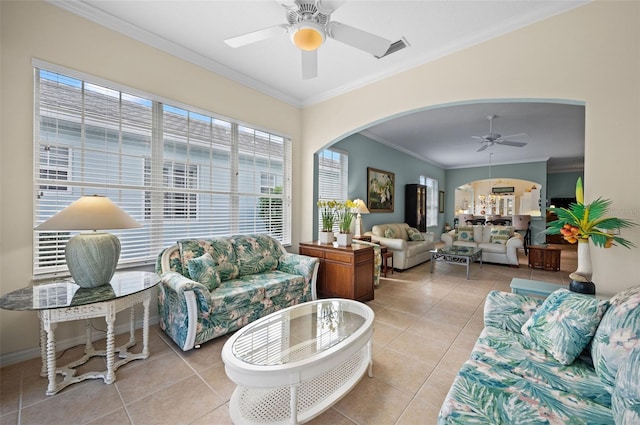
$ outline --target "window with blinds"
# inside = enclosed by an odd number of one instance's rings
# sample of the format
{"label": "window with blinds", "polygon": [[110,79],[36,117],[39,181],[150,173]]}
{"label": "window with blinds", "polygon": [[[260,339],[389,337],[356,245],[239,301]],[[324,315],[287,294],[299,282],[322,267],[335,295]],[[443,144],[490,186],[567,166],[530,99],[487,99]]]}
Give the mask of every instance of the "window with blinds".
{"label": "window with blinds", "polygon": [[[348,153],[334,149],[326,149],[318,153],[318,201],[329,201],[334,200],[343,201],[348,199]],[[318,208],[318,230],[321,231],[322,221],[321,212]],[[336,219],[333,228],[334,232],[339,232],[339,227]]]}
{"label": "window with blinds", "polygon": [[[134,266],[153,262],[161,249],[175,243],[178,239],[223,236],[234,234],[267,233],[287,245],[291,242],[290,216],[291,194],[291,142],[287,138],[214,116],[167,104],[151,95],[135,95],[87,81],[87,77],[72,76],[35,68],[34,228],[83,195],[104,194],[144,226],[139,229],[112,231],[121,240],[122,248],[119,267]],[[66,272],[64,249],[66,243],[76,232],[34,232],[34,277]]]}
{"label": "window with blinds", "polygon": [[420,176],[420,184],[427,186],[427,227],[438,226],[439,203],[438,192],[439,194],[438,185],[438,180],[423,176]]}

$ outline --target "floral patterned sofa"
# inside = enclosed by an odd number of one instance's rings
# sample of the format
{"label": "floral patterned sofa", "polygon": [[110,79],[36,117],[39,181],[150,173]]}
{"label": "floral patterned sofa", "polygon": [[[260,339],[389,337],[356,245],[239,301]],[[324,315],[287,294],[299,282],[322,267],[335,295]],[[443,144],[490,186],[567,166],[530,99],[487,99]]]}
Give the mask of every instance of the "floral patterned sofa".
{"label": "floral patterned sofa", "polygon": [[599,301],[595,298],[561,289],[553,293],[545,300],[505,292],[493,291],[487,297],[484,314],[485,326],[474,347],[470,359],[465,362],[454,381],[439,413],[438,424],[597,424],[640,425],[640,285],[623,291],[607,301]]}
{"label": "floral patterned sofa", "polygon": [[156,269],[161,276],[158,293],[158,308],[161,328],[185,352],[204,342],[238,329],[252,321],[283,308],[316,298],[316,280],[319,263],[317,258],[288,253],[278,241],[266,235],[238,235],[211,239],[181,239],[177,244],[163,250],[158,257]]}

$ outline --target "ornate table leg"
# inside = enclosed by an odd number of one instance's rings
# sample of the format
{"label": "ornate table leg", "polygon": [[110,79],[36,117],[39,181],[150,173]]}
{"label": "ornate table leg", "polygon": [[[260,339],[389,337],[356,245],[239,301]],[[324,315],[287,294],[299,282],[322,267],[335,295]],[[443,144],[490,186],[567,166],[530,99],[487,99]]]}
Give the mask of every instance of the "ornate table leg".
{"label": "ornate table leg", "polygon": [[150,299],[150,295],[144,299],[143,304],[143,347],[142,354],[144,359],[148,358],[149,354],[149,350],[148,346],[149,342],[149,315]]}
{"label": "ornate table leg", "polygon": [[114,346],[115,342],[114,327],[115,317],[116,315],[114,311],[113,306],[110,306],[109,311],[105,318],[107,325],[106,348],[106,354],[107,372],[104,378],[104,382],[107,384],[111,384],[115,381],[114,358],[114,354],[115,350]]}
{"label": "ornate table leg", "polygon": [[46,393],[48,395],[52,395],[57,392],[56,383],[56,373],[57,375],[56,362],[55,337],[55,329],[57,325],[56,323],[51,323],[49,319],[45,317],[43,320],[43,325],[47,335],[47,367],[48,385]]}
{"label": "ornate table leg", "polygon": [[372,339],[368,339],[370,340],[367,342],[367,346],[368,366],[368,375],[371,379],[373,377],[373,373],[372,368],[373,364],[372,357]]}
{"label": "ornate table leg", "polygon": [[43,322],[44,320],[41,312],[38,312],[38,316],[40,320],[40,339],[41,361],[42,363],[40,376],[44,377],[48,377],[47,358],[47,334],[45,331]]}

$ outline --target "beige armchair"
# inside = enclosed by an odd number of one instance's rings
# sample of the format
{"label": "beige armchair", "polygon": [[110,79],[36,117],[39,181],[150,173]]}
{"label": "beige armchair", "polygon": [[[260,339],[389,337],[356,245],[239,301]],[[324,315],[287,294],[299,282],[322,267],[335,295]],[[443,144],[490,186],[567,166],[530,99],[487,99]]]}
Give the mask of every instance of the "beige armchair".
{"label": "beige armchair", "polygon": [[384,224],[374,225],[371,231],[366,232],[365,235],[371,236],[373,242],[387,247],[388,252],[392,252],[394,269],[403,270],[425,262],[430,259],[430,250],[435,249],[436,242],[434,240],[436,234],[430,233],[422,233],[424,240],[411,240],[407,231],[410,227],[407,223],[392,223],[390,224]]}

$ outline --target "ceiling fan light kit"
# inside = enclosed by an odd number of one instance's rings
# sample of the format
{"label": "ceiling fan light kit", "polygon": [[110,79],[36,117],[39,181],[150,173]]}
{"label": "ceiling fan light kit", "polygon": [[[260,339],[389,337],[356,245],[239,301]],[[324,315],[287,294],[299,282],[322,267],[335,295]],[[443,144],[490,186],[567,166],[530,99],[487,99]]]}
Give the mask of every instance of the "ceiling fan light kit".
{"label": "ceiling fan light kit", "polygon": [[313,51],[320,47],[324,42],[326,38],[324,29],[319,24],[312,22],[302,22],[292,26],[290,32],[291,39],[294,45],[299,48],[306,51]]}
{"label": "ceiling fan light kit", "polygon": [[307,79],[317,77],[317,49],[322,46],[328,37],[347,45],[371,54],[376,58],[379,59],[404,48],[409,45],[404,38],[394,43],[387,39],[357,28],[338,22],[330,20],[330,15],[341,5],[341,1],[321,0],[275,0],[286,9],[286,19],[289,24],[281,24],[226,39],[224,43],[234,48],[240,47],[281,35],[283,31],[288,32],[292,42],[302,52],[302,78]]}

